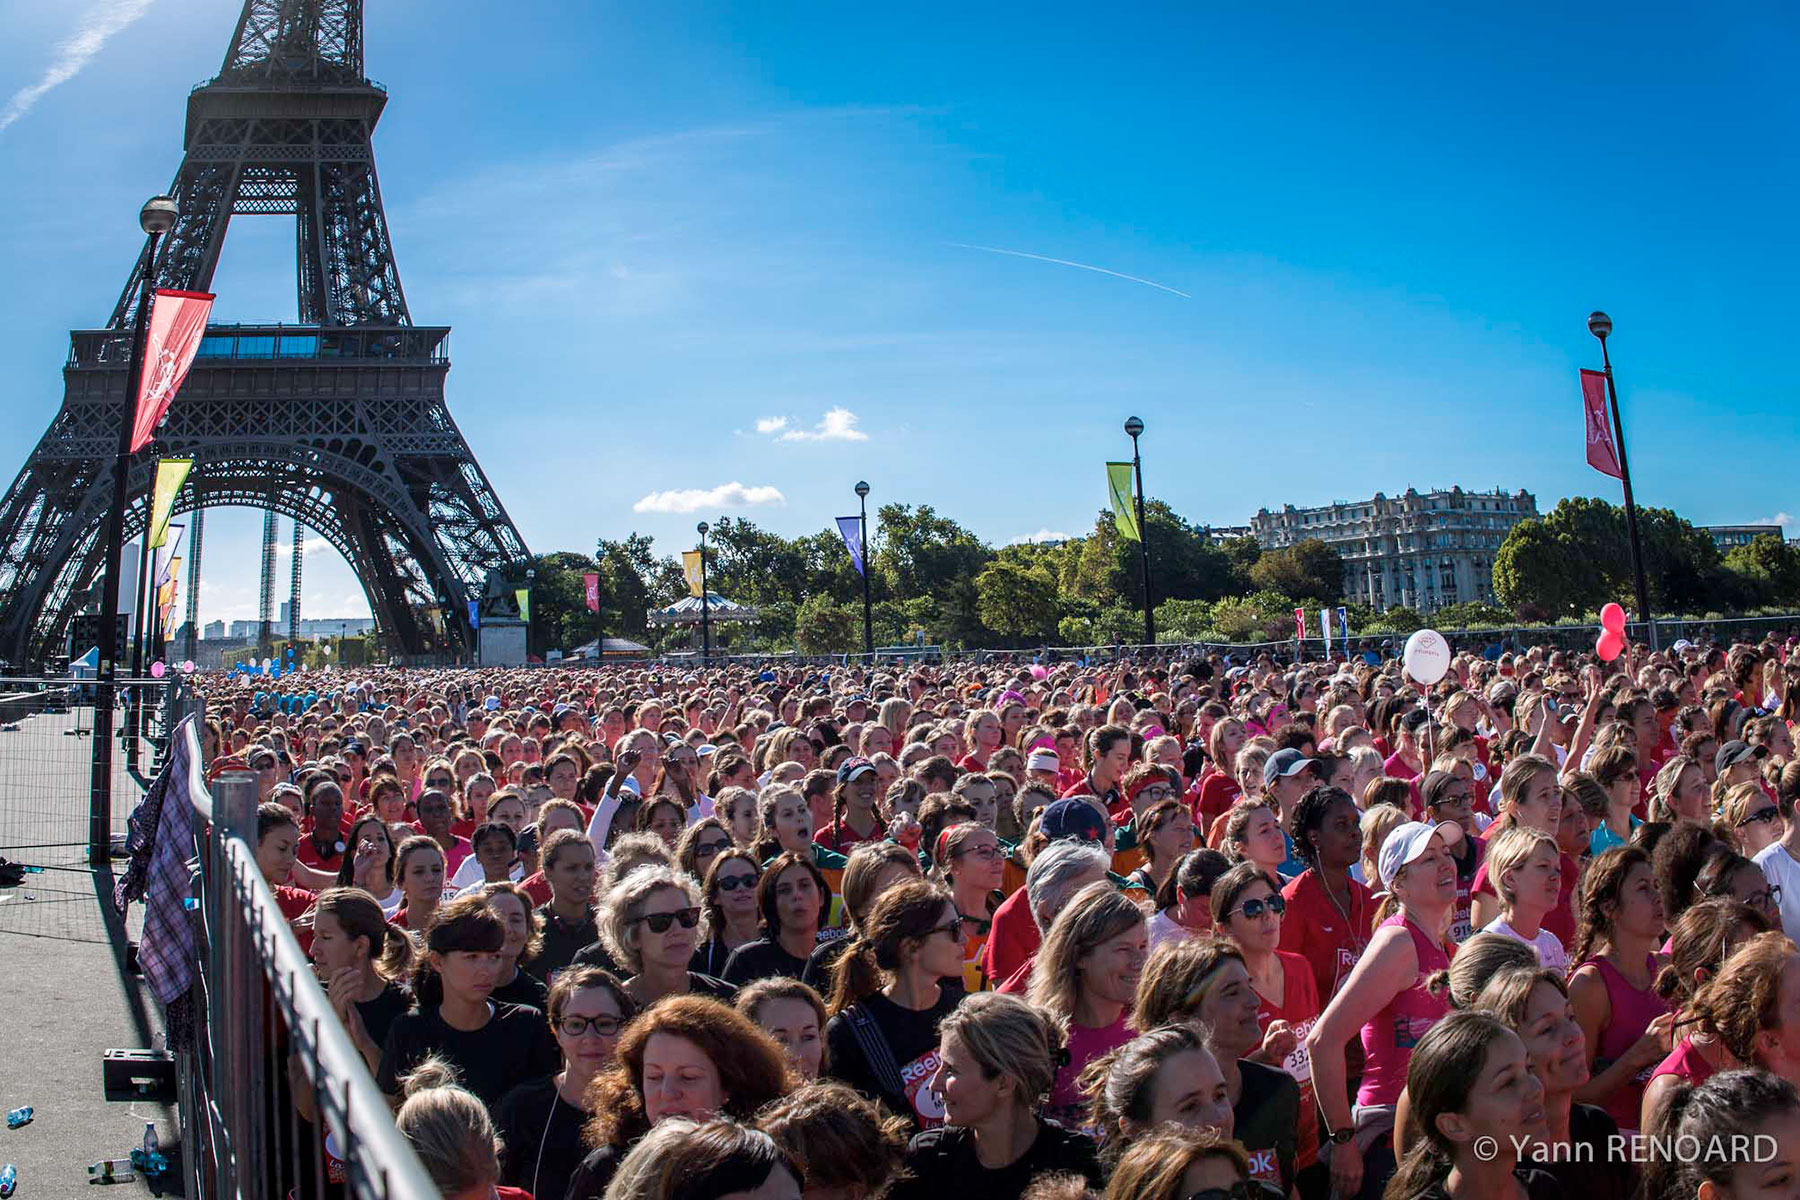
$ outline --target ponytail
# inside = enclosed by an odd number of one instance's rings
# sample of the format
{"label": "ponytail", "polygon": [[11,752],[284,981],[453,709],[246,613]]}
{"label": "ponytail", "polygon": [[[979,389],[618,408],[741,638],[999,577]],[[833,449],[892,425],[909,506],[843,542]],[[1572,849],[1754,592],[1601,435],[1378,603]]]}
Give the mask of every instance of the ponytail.
{"label": "ponytail", "polygon": [[938,931],[947,913],[955,911],[953,899],[942,887],[919,880],[899,884],[878,897],[864,920],[858,921],[858,931],[848,949],[833,967],[829,1011],[835,1015],[880,989],[886,976],[895,975],[904,968],[908,944],[919,945]]}
{"label": "ponytail", "polygon": [[880,989],[882,985],[882,975],[873,949],[861,935],[853,935],[845,953],[841,955],[831,969],[831,986],[827,1005],[829,1013],[836,1015]]}

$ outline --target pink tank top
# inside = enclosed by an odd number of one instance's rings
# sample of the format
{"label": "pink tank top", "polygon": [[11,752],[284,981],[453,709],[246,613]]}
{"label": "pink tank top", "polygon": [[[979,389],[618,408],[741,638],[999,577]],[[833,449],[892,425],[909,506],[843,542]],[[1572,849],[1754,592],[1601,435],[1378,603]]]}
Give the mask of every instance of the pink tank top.
{"label": "pink tank top", "polygon": [[[1594,1074],[1598,1075],[1629,1050],[1657,1017],[1669,1011],[1669,1005],[1652,989],[1636,989],[1611,963],[1599,958],[1590,958],[1580,965],[1593,965],[1605,986],[1611,1017],[1601,1033],[1593,1067]],[[1602,1106],[1624,1132],[1639,1129],[1643,1093],[1654,1068],[1646,1067],[1614,1091]],[[1651,958],[1649,965],[1654,976],[1655,962]]]}
{"label": "pink tank top", "polygon": [[1672,1052],[1652,1070],[1651,1078],[1672,1074],[1697,1086],[1716,1072],[1715,1068],[1693,1043],[1690,1037],[1683,1037],[1676,1044]]}
{"label": "pink tank top", "polygon": [[1411,1054],[1419,1039],[1447,1010],[1446,1002],[1429,991],[1425,982],[1436,971],[1447,969],[1456,946],[1439,947],[1416,925],[1398,914],[1380,923],[1377,930],[1403,924],[1413,940],[1419,971],[1412,985],[1398,993],[1360,1032],[1365,1058],[1364,1070],[1357,1096],[1358,1105],[1395,1105],[1404,1086]]}

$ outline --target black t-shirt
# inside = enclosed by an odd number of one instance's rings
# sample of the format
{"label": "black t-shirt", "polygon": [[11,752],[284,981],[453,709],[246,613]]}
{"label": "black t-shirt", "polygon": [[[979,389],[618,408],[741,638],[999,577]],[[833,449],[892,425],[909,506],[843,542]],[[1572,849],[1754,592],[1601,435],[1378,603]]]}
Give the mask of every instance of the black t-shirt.
{"label": "black t-shirt", "polygon": [[547,1011],[548,989],[543,982],[529,974],[521,966],[512,981],[495,989],[489,998],[495,1002],[536,1008],[541,1015]]}
{"label": "black t-shirt", "polygon": [[605,970],[622,980],[628,975],[611,955],[603,941],[595,940],[577,952],[572,960],[571,965],[594,966]]}
{"label": "black t-shirt", "polygon": [[390,980],[376,997],[366,1002],[357,1002],[357,1011],[370,1041],[378,1047],[384,1046],[393,1023],[397,1018],[410,1010],[412,1006],[412,994]]}
{"label": "black t-shirt", "polygon": [[808,961],[790,954],[776,941],[769,939],[759,939],[740,947],[732,953],[726,965],[723,979],[740,987],[760,979],[783,976],[797,980],[801,978]]}
{"label": "black t-shirt", "polygon": [[[1565,1190],[1547,1170],[1524,1167],[1514,1170],[1514,1175],[1524,1187],[1529,1200],[1565,1200]],[[1417,1200],[1452,1200],[1441,1182],[1421,1192]]]}
{"label": "black t-shirt", "polygon": [[541,946],[538,955],[522,968],[548,985],[554,975],[571,965],[580,951],[597,942],[599,937],[596,922],[596,910],[590,906],[583,920],[569,921],[557,915],[547,903],[536,910],[541,922]]}
{"label": "black t-shirt", "polygon": [[733,951],[719,939],[713,938],[699,945],[690,961],[689,969],[694,972],[715,977],[721,977]]}
{"label": "black t-shirt", "polygon": [[562,1197],[567,1190],[569,1178],[587,1152],[581,1133],[589,1114],[563,1100],[556,1090],[554,1075],[519,1085],[506,1094],[499,1104],[495,1121],[504,1146],[500,1183],[552,1200]]}
{"label": "black t-shirt", "polygon": [[1577,1103],[1572,1105],[1570,1117],[1570,1140],[1574,1149],[1566,1154],[1545,1154],[1542,1163],[1528,1153],[1526,1165],[1548,1174],[1558,1182],[1566,1195],[1587,1200],[1629,1200],[1637,1188],[1637,1171],[1628,1156],[1610,1151],[1611,1140],[1619,1131],[1615,1120],[1602,1107]]}
{"label": "black t-shirt", "polygon": [[812,952],[800,977],[801,981],[814,988],[821,996],[830,997],[832,983],[832,974],[836,965],[856,939],[852,936],[845,936],[821,943]]}
{"label": "black t-shirt", "polygon": [[627,1148],[606,1145],[594,1150],[581,1160],[570,1176],[563,1200],[601,1200],[622,1161]]}
{"label": "black t-shirt", "polygon": [[[916,1130],[941,1124],[945,1116],[941,1101],[928,1086],[938,1067],[939,1023],[959,1005],[963,992],[944,990],[933,1008],[921,1011],[905,1008],[877,991],[830,1019],[825,1032],[830,1060],[829,1075],[880,1101],[897,1114],[910,1118]],[[867,1031],[885,1043],[899,1078],[885,1078],[870,1061],[857,1028],[857,1016],[865,1014],[874,1029]]]}
{"label": "black t-shirt", "polygon": [[1239,1059],[1241,1082],[1240,1096],[1234,1107],[1234,1136],[1250,1153],[1252,1180],[1269,1184],[1282,1196],[1287,1196],[1293,1183],[1300,1096],[1297,1082],[1287,1071]]}
{"label": "black t-shirt", "polygon": [[473,1031],[455,1030],[442,1019],[439,1006],[402,1015],[394,1021],[385,1044],[377,1080],[384,1093],[395,1096],[401,1092],[401,1078],[434,1052],[448,1060],[458,1071],[462,1086],[482,1100],[491,1112],[505,1094],[521,1082],[554,1073],[561,1068],[561,1053],[541,1012],[533,1008],[493,1002],[491,1019],[481,1028]]}
{"label": "black t-shirt", "polygon": [[1080,1175],[1097,1191],[1104,1182],[1093,1141],[1050,1120],[1041,1120],[1038,1135],[1024,1155],[1009,1165],[993,1170],[980,1162],[971,1130],[953,1125],[924,1131],[911,1138],[904,1160],[908,1176],[892,1188],[889,1200],[942,1200],[949,1196],[970,1196],[988,1200],[1018,1200],[1036,1177],[1047,1172]]}
{"label": "black t-shirt", "polygon": [[688,980],[688,994],[707,996],[729,1004],[738,990],[735,986],[719,978],[690,970],[687,974]]}

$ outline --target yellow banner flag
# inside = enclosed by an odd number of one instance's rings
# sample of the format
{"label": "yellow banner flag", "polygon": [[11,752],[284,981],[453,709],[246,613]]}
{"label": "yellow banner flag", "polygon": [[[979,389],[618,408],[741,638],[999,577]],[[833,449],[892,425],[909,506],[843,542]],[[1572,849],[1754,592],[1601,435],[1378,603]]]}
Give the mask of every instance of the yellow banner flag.
{"label": "yellow banner flag", "polygon": [[516,590],[515,594],[521,619],[529,624],[530,618],[530,590],[522,588]]}
{"label": "yellow banner flag", "polygon": [[1133,464],[1129,462],[1107,462],[1106,466],[1111,504],[1115,515],[1115,525],[1122,536],[1130,540],[1139,540],[1140,536],[1137,524],[1133,499]]}
{"label": "yellow banner flag", "polygon": [[169,520],[177,497],[194,463],[194,459],[162,459],[158,464],[153,488],[150,525],[150,548],[160,548],[166,539]]}
{"label": "yellow banner flag", "polygon": [[684,571],[691,595],[697,599],[703,595],[703,572],[701,550],[684,551],[682,557]]}

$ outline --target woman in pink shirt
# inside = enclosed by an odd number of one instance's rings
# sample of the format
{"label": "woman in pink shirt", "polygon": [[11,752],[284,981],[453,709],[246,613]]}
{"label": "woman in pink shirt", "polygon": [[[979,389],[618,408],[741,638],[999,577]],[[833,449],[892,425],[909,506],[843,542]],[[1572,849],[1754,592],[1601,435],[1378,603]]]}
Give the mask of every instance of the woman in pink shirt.
{"label": "woman in pink shirt", "polygon": [[[1434,972],[1447,969],[1455,947],[1445,937],[1456,899],[1456,871],[1450,850],[1464,835],[1453,821],[1431,826],[1407,821],[1388,833],[1379,853],[1379,869],[1389,891],[1371,944],[1305,1039],[1323,1120],[1321,1154],[1327,1157],[1332,1187],[1338,1196],[1378,1195],[1394,1168],[1392,1137],[1394,1107],[1405,1084],[1412,1049],[1428,1028],[1448,1011],[1444,1000],[1424,983]],[[1347,1097],[1346,1046],[1359,1033],[1366,1059],[1354,1113]]]}

